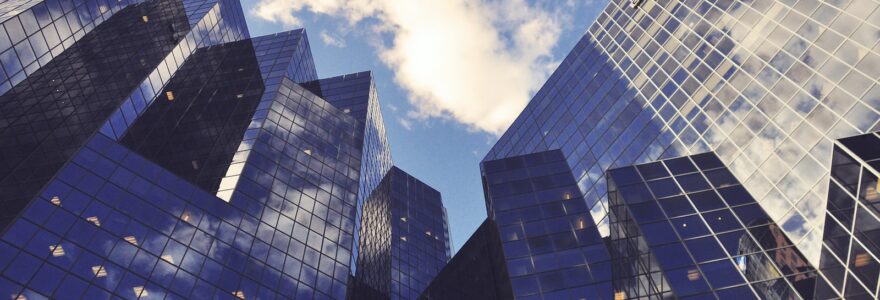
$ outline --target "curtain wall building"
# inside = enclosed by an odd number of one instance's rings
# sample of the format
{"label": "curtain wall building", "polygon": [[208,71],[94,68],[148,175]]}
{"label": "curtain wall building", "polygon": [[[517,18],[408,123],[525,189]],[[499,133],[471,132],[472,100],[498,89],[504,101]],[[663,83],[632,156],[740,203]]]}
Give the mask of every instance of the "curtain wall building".
{"label": "curtain wall building", "polygon": [[[8,1],[0,4],[0,193],[0,296],[15,299],[155,299],[285,299],[347,299],[358,255],[358,232],[364,231],[398,237],[400,227],[411,231],[412,245],[378,250],[394,260],[396,299],[415,298],[450,257],[445,211],[439,193],[395,168],[392,163],[372,73],[364,72],[324,79],[317,76],[306,32],[302,29],[251,38],[239,2],[230,0]],[[411,216],[414,225],[360,229],[361,221],[378,217],[361,211],[366,199],[387,175],[396,179],[388,194],[403,199],[390,206],[395,216]]]}
{"label": "curtain wall building", "polygon": [[[878,297],[878,257],[872,246],[880,240],[872,234],[877,214],[872,211],[872,156],[860,159],[877,135],[847,138],[880,130],[880,3],[872,0],[836,1],[733,1],[612,0],[483,160],[482,167],[489,220],[498,227],[500,238],[496,240],[506,262],[501,280],[491,287],[518,299],[622,299],[643,297],[688,298],[742,297],[771,299],[859,297]],[[581,250],[571,257],[569,251],[597,241],[592,235],[581,236],[578,226],[546,223],[547,209],[515,209],[526,202],[497,201],[499,192],[509,199],[531,199],[535,189],[551,183],[518,177],[506,179],[522,183],[510,187],[492,186],[493,163],[556,150],[569,167],[576,196],[583,202],[602,241],[596,251]],[[649,169],[648,163],[670,172],[680,162],[694,162],[707,156],[718,157],[711,168],[690,163],[691,170],[628,182],[641,191],[627,196],[613,170]],[[588,269],[591,276],[571,287],[569,280],[551,280],[565,269]],[[466,269],[451,263],[435,282],[437,287],[455,281],[442,276]],[[560,190],[535,199],[562,199],[569,195]],[[723,173],[730,186],[717,186],[711,177]],[[576,215],[582,209],[559,211],[553,216]],[[453,263],[475,256],[470,252],[452,258]],[[472,240],[493,242],[480,232]],[[739,242],[733,241],[734,232],[741,232]],[[430,288],[424,296],[438,295]],[[731,202],[724,195],[736,192]],[[662,196],[653,193],[654,184]]]}

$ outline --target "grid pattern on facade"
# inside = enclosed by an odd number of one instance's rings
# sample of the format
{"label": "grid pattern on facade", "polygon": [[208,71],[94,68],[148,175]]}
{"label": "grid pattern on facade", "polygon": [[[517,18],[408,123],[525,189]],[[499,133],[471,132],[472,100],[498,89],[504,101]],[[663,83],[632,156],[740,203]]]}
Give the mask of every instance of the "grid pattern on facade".
{"label": "grid pattern on facade", "polygon": [[570,170],[561,151],[553,150],[497,160],[483,162],[481,166],[487,203],[488,215],[499,227],[507,267],[514,296],[524,299],[605,299],[611,289],[610,257],[597,228],[591,221],[589,213]]}
{"label": "grid pattern on facade", "polygon": [[112,1],[87,0],[83,1],[5,1],[0,6],[0,31],[0,58],[5,72],[0,72],[0,96],[66,50],[96,27],[127,6],[143,1],[134,0]]}
{"label": "grid pattern on facade", "polygon": [[357,267],[352,270],[356,282],[350,298],[355,299],[372,300],[389,299],[391,294],[392,236],[391,192],[392,176],[386,176],[364,202],[361,208],[358,232],[358,242],[354,253]]}
{"label": "grid pattern on facade", "polygon": [[607,188],[603,179],[606,169],[713,150],[814,264],[818,261],[824,205],[827,192],[826,177],[816,174],[827,174],[833,139],[871,131],[876,125],[880,103],[880,53],[876,36],[880,27],[880,3],[870,0],[829,2],[813,1],[673,1],[667,0],[645,1],[633,9],[626,0],[613,0],[487,156],[487,160],[551,149],[562,149],[599,227],[607,236]]}
{"label": "grid pattern on facade", "polygon": [[878,192],[878,180],[880,164],[880,138],[874,133],[839,139],[835,145],[831,172],[820,269],[828,278],[835,291],[841,292],[846,298],[861,299],[877,298],[878,293],[878,281],[880,281],[880,230],[880,211],[877,206],[880,199]]}
{"label": "grid pattern on facade", "polygon": [[391,269],[391,299],[416,299],[448,261],[450,252],[449,235],[440,193],[416,178],[393,166],[386,176],[392,176],[391,199],[391,245],[392,260]]}
{"label": "grid pattern on facade", "polygon": [[[232,160],[251,121],[265,91],[264,81],[272,80],[276,81],[298,65],[314,66],[310,63],[301,63],[295,59],[311,59],[310,55],[302,56],[297,53],[309,50],[298,47],[305,31],[297,30],[247,40],[202,48],[179,69],[165,87],[160,101],[152,104],[123,138],[121,142],[172,171],[211,192],[219,191],[221,181],[232,168],[241,167],[241,164],[231,165]],[[296,78],[314,79],[315,70],[295,70]],[[277,91],[267,91],[272,96]]]}
{"label": "grid pattern on facade", "polygon": [[[361,226],[356,277],[359,281],[384,294],[382,299],[417,299],[422,292],[450,258],[448,231],[440,193],[424,183],[396,167],[392,167],[371,195],[365,200]],[[369,299],[369,297],[360,297],[357,299]]]}
{"label": "grid pattern on facade", "polygon": [[264,91],[264,86],[255,49],[249,39],[200,49],[178,70],[165,88],[165,96],[148,107],[127,132],[120,142],[169,170],[210,192],[216,192],[222,179],[226,174],[235,153],[250,122]]}
{"label": "grid pattern on facade", "polygon": [[[125,134],[129,127],[156,99],[167,95],[164,86],[170,81],[172,76],[191,54],[200,48],[223,43],[236,41],[249,37],[245,23],[236,23],[235,19],[229,21],[223,18],[229,15],[240,15],[241,7],[236,3],[228,3],[234,0],[223,0],[218,3],[214,3],[186,35],[182,33],[173,35],[179,41],[175,46],[149,75],[141,81],[138,87],[131,90],[128,96],[105,123],[101,126],[101,133],[118,140]],[[212,2],[205,0],[184,0],[184,6],[195,5],[202,7]],[[144,20],[142,15],[141,21],[145,20],[149,21],[149,16]],[[195,15],[187,15],[191,20]],[[201,13],[198,11],[193,14]]]}
{"label": "grid pattern on facade", "polygon": [[254,215],[262,215],[270,228],[282,218],[288,228],[293,225],[293,237],[306,243],[305,256],[301,256],[303,274],[299,278],[298,292],[308,297],[325,295],[338,299],[344,298],[349,274],[359,170],[361,153],[356,146],[358,142],[357,121],[284,76],[275,95],[263,95],[271,101],[261,103],[232,164],[243,162],[240,172],[226,174],[236,176],[234,190],[228,190],[230,203],[239,205]]}
{"label": "grid pattern on facade", "polygon": [[291,231],[293,222],[285,217],[278,218],[277,227],[267,228],[265,219],[246,213],[240,201],[229,205],[103,136],[98,134],[51,183],[39,200],[34,201],[3,237],[3,277],[0,281],[0,292],[4,295],[23,295],[29,299],[39,299],[43,297],[103,299],[113,296],[127,298],[143,297],[222,298],[238,295],[249,297],[270,297],[296,294],[298,277],[308,274],[307,267],[299,267],[307,249],[305,237]]}
{"label": "grid pattern on facade", "polygon": [[610,251],[614,260],[613,268],[615,297],[623,296],[627,299],[703,297],[727,299],[824,299],[838,298],[836,294],[816,295],[817,286],[827,287],[827,283],[806,260],[801,253],[740,184],[713,152],[609,170],[609,185],[611,238]]}
{"label": "grid pattern on facade", "polygon": [[[186,31],[188,26],[179,2],[171,0],[149,2],[127,7],[89,33],[44,67],[38,70],[0,98],[0,189],[4,205],[2,227],[24,207],[46,183],[100,127],[131,90],[152,71],[176,44],[171,27]],[[153,23],[146,24],[138,20],[142,14],[154,15]],[[120,69],[119,64],[127,65]]]}
{"label": "grid pattern on facade", "polygon": [[[302,83],[305,88],[320,96],[339,109],[352,116],[359,121],[358,133],[363,133],[361,149],[363,154],[361,164],[360,183],[357,201],[357,213],[354,224],[360,225],[365,199],[370,196],[393,165],[389,143],[386,137],[385,128],[374,80],[371,72],[367,71]],[[353,249],[354,253],[351,259],[357,259],[357,252],[360,248],[356,245],[360,240],[357,235],[361,232],[356,229]],[[356,273],[356,264],[352,261],[352,272]]]}
{"label": "grid pattern on facade", "polygon": [[353,149],[356,121],[286,78],[277,89],[276,101],[265,111],[263,125],[253,136],[251,153],[247,157],[237,189],[227,204],[99,133],[48,186],[39,199],[31,204],[3,236],[0,284],[0,294],[22,296],[32,299],[63,296],[99,299],[114,296],[126,298],[144,297],[217,298],[272,298],[276,297],[319,298],[345,298],[352,231],[358,165],[345,165],[360,155]]}

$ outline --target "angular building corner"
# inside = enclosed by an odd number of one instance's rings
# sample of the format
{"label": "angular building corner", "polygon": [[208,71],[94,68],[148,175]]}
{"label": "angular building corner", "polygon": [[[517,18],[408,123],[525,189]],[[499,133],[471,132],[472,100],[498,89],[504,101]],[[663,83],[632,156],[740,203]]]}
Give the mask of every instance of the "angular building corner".
{"label": "angular building corner", "polygon": [[349,299],[416,299],[446,264],[450,257],[450,248],[448,226],[440,193],[426,184],[397,167],[392,167],[365,201],[363,206],[360,232],[359,249],[352,293]]}
{"label": "angular building corner", "polygon": [[[10,1],[0,4],[0,184],[0,295],[14,299],[73,298],[95,299],[124,298],[253,298],[347,299],[358,255],[360,220],[375,217],[361,212],[363,204],[387,173],[403,176],[393,165],[372,73],[364,72],[325,79],[318,78],[305,29],[300,29],[252,38],[245,24],[241,4],[235,0]],[[413,214],[413,225],[394,227],[425,232],[438,247],[415,258],[405,246],[391,253],[399,262],[412,261],[413,265],[402,269],[395,263],[396,278],[419,278],[401,282],[407,295],[417,295],[432,277],[418,263],[429,254],[436,270],[449,259],[448,227],[438,193],[408,175],[397,179],[389,195],[395,198],[402,187],[406,197],[388,209]],[[413,231],[413,244],[421,243]]]}
{"label": "angular building corner", "polygon": [[[880,118],[880,3],[869,0],[836,2],[612,0],[484,158],[482,171],[495,162],[555,151],[563,157],[580,198],[603,241],[602,254],[588,257],[610,256],[609,264],[563,260],[557,244],[548,250],[544,236],[530,234],[565,228],[559,224],[543,226],[547,211],[534,209],[515,212],[513,222],[505,221],[508,202],[498,200],[498,187],[484,175],[488,221],[500,227],[496,256],[495,274],[504,279],[522,278],[493,286],[514,296],[482,296],[486,298],[557,299],[601,299],[709,297],[780,298],[877,298],[880,267],[875,247],[873,197],[875,172],[869,158],[857,158],[873,147]],[[655,184],[665,194],[683,187],[674,175],[652,180],[638,178],[641,192],[626,196],[612,170],[641,169],[650,164],[666,166],[674,161],[695,160],[710,155],[717,158],[715,169],[689,172],[682,180],[708,188],[693,199],[688,194],[656,196],[648,186]],[[558,270],[583,266],[608,278],[587,277],[597,289],[566,295],[568,280],[551,280]],[[431,286],[445,286],[470,270],[455,263],[475,256],[473,250],[458,253]],[[523,175],[504,179],[521,181],[506,191],[518,206],[530,197],[538,183]],[[708,174],[725,172],[737,188],[715,186]],[[727,202],[723,194],[738,189],[737,204]],[[486,240],[482,227],[468,243]],[[733,241],[733,232],[742,232],[740,241]],[[767,216],[756,224],[745,221]],[[573,227],[559,236],[576,233]],[[523,228],[523,232],[505,232],[509,229]],[[669,216],[664,202],[675,212]],[[688,218],[686,234],[681,222]],[[711,201],[722,206],[705,207]],[[695,174],[706,174],[701,182]],[[540,194],[552,199],[559,195]]]}

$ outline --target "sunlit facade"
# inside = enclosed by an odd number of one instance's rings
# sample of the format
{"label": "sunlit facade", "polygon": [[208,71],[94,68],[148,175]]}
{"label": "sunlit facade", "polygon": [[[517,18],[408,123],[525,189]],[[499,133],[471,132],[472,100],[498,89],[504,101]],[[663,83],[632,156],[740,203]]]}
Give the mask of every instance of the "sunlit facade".
{"label": "sunlit facade", "polygon": [[713,151],[814,265],[819,262],[833,140],[877,130],[880,105],[880,53],[878,49],[879,15],[877,1],[725,1],[612,0],[484,160],[490,160],[560,148],[573,171],[584,199],[604,236],[608,236],[608,204],[605,172],[612,168]]}
{"label": "sunlit facade", "polygon": [[880,150],[880,139],[876,132],[842,139],[835,143],[832,161],[826,219],[820,269],[827,277],[833,288],[847,298],[878,298],[877,286],[880,281],[880,229],[880,195],[878,195],[878,186]]}
{"label": "sunlit facade", "polygon": [[729,299],[837,299],[837,294],[817,291],[827,291],[828,284],[806,260],[801,253],[734,177],[713,152],[608,170],[611,237],[610,249],[613,259],[614,293],[628,299],[649,298],[695,297]]}
{"label": "sunlit facade", "polygon": [[[835,185],[832,156],[835,140],[877,131],[880,118],[880,10],[877,1],[725,1],[612,0],[484,159],[483,163],[559,149],[570,167],[579,192],[602,236],[609,241],[620,236],[620,223],[616,234],[611,222],[628,218],[621,212],[615,213],[609,200],[608,170],[712,152],[741,188],[775,227],[761,235],[790,246],[783,252],[767,245],[743,242],[742,247],[772,259],[744,261],[752,273],[771,277],[746,277],[742,281],[713,284],[707,270],[694,273],[708,289],[697,291],[678,291],[665,280],[654,278],[656,290],[632,292],[628,283],[614,279],[614,288],[580,296],[589,299],[624,299],[638,295],[720,295],[716,291],[749,286],[745,295],[771,298],[796,294],[807,298],[854,297],[877,297],[877,257],[871,249],[871,233],[857,233],[858,220],[833,218],[838,209],[830,203],[844,194],[855,200],[858,192],[842,193]],[[794,273],[773,274],[785,264],[805,267],[799,272],[817,280],[815,291],[783,278]],[[617,259],[628,258],[624,242],[606,249]],[[719,261],[735,261],[743,254],[725,250]],[[657,260],[690,253],[686,251],[666,251]],[[648,238],[676,233],[671,229],[643,235]],[[544,290],[544,285],[519,287],[514,282],[512,289]],[[777,262],[775,255],[791,257],[786,263]],[[666,272],[649,268],[643,275]],[[490,220],[495,203],[488,201]],[[688,238],[676,236],[679,243],[687,244]],[[696,267],[706,261],[690,260]],[[533,294],[516,298],[537,299]],[[558,283],[546,282],[551,289]],[[826,217],[826,202],[831,212]]]}

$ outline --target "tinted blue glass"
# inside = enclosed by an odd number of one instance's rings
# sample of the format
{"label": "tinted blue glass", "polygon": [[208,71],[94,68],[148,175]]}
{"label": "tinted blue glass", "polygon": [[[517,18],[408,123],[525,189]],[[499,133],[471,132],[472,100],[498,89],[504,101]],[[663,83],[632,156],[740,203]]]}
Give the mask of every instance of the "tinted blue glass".
{"label": "tinted blue glass", "polygon": [[[821,235],[827,186],[820,183],[832,168],[831,156],[833,140],[874,131],[880,114],[880,70],[874,67],[880,58],[873,50],[877,44],[873,21],[878,4],[870,1],[822,2],[701,1],[611,1],[490,151],[484,161],[555,149],[562,150],[578,181],[581,192],[604,236],[609,235],[610,198],[605,177],[607,169],[714,151],[669,168],[675,172],[717,169],[724,162],[755,199],[797,242],[814,266],[818,264]],[[710,178],[710,182],[719,183],[724,179]],[[828,33],[821,28],[840,28]],[[870,143],[859,149],[873,149]]]}
{"label": "tinted blue glass", "polygon": [[[749,294],[746,298],[795,297],[811,298],[816,293],[812,287],[825,283],[823,279],[813,276],[815,272],[798,249],[794,247],[785,234],[752,199],[748,193],[726,193],[731,197],[739,197],[752,203],[742,206],[743,200],[731,210],[727,208],[717,193],[703,178],[707,172],[726,170],[723,165],[719,166],[705,155],[701,155],[703,169],[696,169],[690,162],[691,157],[666,160],[650,165],[678,165],[679,175],[674,178],[681,184],[699,192],[664,199],[655,193],[653,198],[641,199],[639,203],[633,203],[625,197],[638,194],[627,194],[616,186],[615,172],[609,172],[610,182],[609,186],[611,238],[609,250],[613,259],[614,290],[628,297],[668,297],[672,295],[683,298],[706,299],[745,292]],[[730,287],[748,283],[753,290],[725,290]],[[664,213],[656,215],[648,212],[658,208],[658,203]],[[637,165],[639,171],[653,172],[650,168]],[[667,282],[656,281],[661,275]],[[788,288],[788,284],[799,287],[793,290]],[[645,223],[647,219],[660,222]],[[656,192],[660,187],[651,186]],[[781,275],[790,276],[780,280]],[[629,186],[640,186],[638,182]],[[736,180],[732,184],[738,187]]]}

